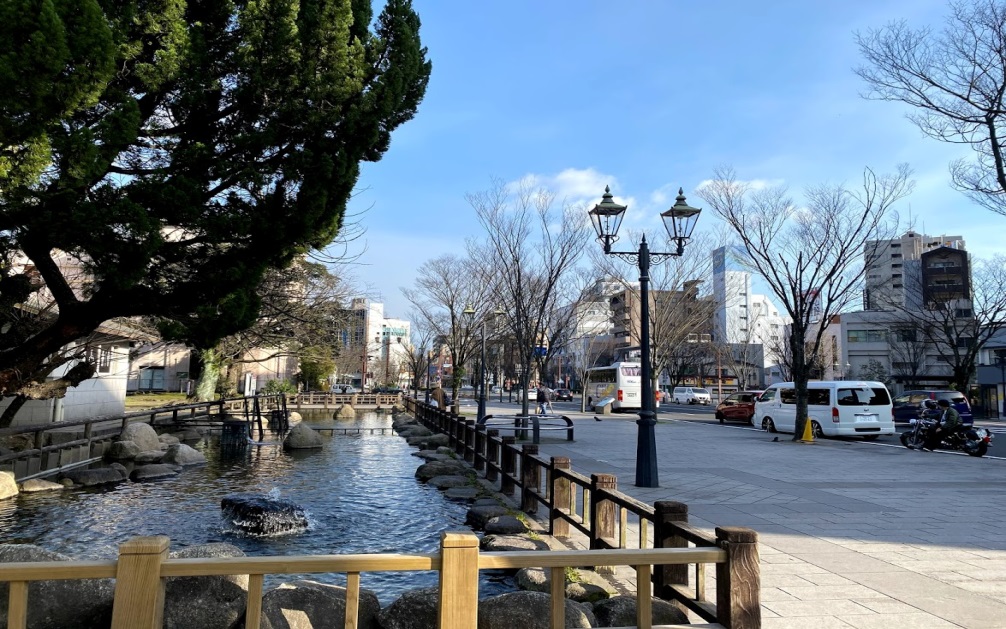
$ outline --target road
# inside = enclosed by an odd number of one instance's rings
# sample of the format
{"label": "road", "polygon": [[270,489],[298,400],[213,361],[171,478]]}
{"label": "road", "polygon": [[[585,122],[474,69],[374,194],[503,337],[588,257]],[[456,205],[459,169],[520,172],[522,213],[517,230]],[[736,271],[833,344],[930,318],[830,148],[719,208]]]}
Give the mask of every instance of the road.
{"label": "road", "polygon": [[[715,406],[662,403],[657,411],[659,419],[669,419],[693,422],[718,426],[724,429],[749,431],[758,435],[764,434],[761,429],[740,422],[728,421],[722,424],[714,416]],[[994,439],[998,440],[999,451],[992,449],[988,457],[1006,460],[1006,422],[976,420],[976,425],[987,427],[994,435]],[[835,441],[855,442],[878,447],[902,447],[898,435],[882,436],[871,442],[867,442],[856,438],[828,438]],[[573,402],[553,402],[552,406],[557,413],[579,413],[581,406],[580,398],[575,396]],[[897,424],[896,429],[899,433],[908,430],[908,424]],[[943,454],[961,455],[961,453],[951,453],[947,452]]]}

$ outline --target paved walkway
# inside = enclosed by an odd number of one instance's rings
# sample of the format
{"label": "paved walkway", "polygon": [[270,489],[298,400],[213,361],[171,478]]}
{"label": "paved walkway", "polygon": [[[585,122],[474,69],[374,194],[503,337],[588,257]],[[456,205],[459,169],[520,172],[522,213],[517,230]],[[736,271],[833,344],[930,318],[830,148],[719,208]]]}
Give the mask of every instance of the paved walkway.
{"label": "paved walkway", "polygon": [[[1006,628],[1006,461],[937,453],[914,452],[903,448],[853,442],[825,441],[807,446],[739,426],[719,426],[663,419],[656,427],[660,488],[635,488],[636,416],[615,414],[595,423],[592,415],[570,414],[576,421],[575,443],[545,438],[539,449],[543,456],[568,456],[577,472],[616,474],[620,490],[642,501],[675,500],[689,504],[691,523],[704,528],[725,525],[747,526],[759,531],[764,629],[867,629]],[[489,413],[513,413],[515,405],[490,404]],[[1006,456],[1006,439],[1002,439],[992,453]]]}

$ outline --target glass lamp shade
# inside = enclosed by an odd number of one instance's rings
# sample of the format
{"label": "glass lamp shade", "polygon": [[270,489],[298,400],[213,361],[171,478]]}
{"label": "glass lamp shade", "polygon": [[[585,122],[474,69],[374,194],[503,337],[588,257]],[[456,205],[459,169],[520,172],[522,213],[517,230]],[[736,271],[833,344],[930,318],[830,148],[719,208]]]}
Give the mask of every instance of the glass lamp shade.
{"label": "glass lamp shade", "polygon": [[606,186],[601,203],[595,205],[588,213],[598,238],[598,239],[606,242],[615,240],[627,206],[616,204],[610,192],[610,188]]}
{"label": "glass lamp shade", "polygon": [[683,194],[683,189],[679,188],[675,204],[661,215],[666,230],[672,241],[683,244],[690,239],[702,209],[689,206],[686,202],[686,198]]}

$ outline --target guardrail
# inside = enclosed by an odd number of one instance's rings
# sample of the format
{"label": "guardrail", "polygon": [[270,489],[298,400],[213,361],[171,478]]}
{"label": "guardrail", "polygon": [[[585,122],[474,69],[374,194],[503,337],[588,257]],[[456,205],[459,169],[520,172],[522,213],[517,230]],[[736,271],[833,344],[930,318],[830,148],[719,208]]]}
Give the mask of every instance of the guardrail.
{"label": "guardrail", "polygon": [[[0,564],[0,582],[9,582],[8,629],[23,629],[28,626],[28,585],[32,581],[109,578],[115,579],[111,629],[159,629],[163,623],[165,578],[229,575],[247,575],[249,579],[244,625],[248,629],[260,628],[263,609],[263,583],[265,574],[346,573],[347,579],[344,628],[357,628],[359,620],[360,573],[372,571],[439,571],[438,629],[470,629],[477,626],[479,570],[487,569],[514,569],[538,566],[550,570],[552,584],[550,610],[551,628],[565,628],[565,568],[597,564],[633,566],[637,573],[637,626],[641,629],[652,627],[650,590],[647,578],[653,566],[669,568],[696,562],[728,566],[736,563],[736,550],[715,547],[622,550],[480,553],[478,537],[468,532],[444,532],[438,553],[412,554],[331,555],[200,559],[168,559],[170,541],[166,536],[136,537],[121,545],[116,561],[37,562]],[[757,626],[738,621],[724,626],[735,629]],[[755,546],[749,542],[734,542],[739,546]]]}
{"label": "guardrail", "polygon": [[348,404],[352,406],[367,406],[388,407],[402,404],[402,394],[388,394],[380,393],[376,394],[360,393],[347,394],[327,392],[305,392],[287,397],[287,405],[297,410],[305,406],[326,408]]}
{"label": "guardrail", "polygon": [[[757,533],[749,528],[717,527],[714,536],[688,525],[688,505],[674,501],[657,501],[653,507],[617,491],[617,477],[609,474],[594,474],[588,477],[573,471],[570,459],[563,457],[540,458],[537,444],[517,444],[515,436],[499,436],[498,431],[442,409],[406,397],[406,408],[428,428],[447,434],[456,454],[467,461],[491,483],[497,483],[501,493],[512,496],[519,487],[521,510],[534,516],[542,505],[547,512],[550,535],[568,538],[571,527],[588,537],[590,549],[629,549],[631,523],[638,526],[636,538],[631,540],[638,549],[661,549],[699,547],[725,548],[731,556],[726,563],[694,561],[694,577],[690,582],[689,565],[665,566],[652,575],[654,594],[690,610],[708,622],[718,622],[732,629],[752,629],[760,627],[760,574],[758,566]],[[706,563],[716,563],[717,584],[715,602],[706,599]]]}

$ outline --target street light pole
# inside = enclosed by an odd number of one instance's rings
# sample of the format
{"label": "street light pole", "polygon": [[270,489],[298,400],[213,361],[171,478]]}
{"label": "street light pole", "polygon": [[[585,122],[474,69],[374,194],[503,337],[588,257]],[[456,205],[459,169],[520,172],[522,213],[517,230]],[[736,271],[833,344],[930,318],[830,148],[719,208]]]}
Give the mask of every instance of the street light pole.
{"label": "street light pole", "polygon": [[997,350],[996,362],[999,364],[1001,372],[1001,381],[1003,389],[1002,395],[997,395],[998,400],[997,409],[997,418],[1002,418],[1002,411],[1006,411],[1006,401],[1002,398],[1006,398],[1006,350]]}
{"label": "street light pole", "polygon": [[[486,345],[486,334],[485,330],[486,318],[484,315],[481,320],[481,358],[479,370],[478,406],[477,413],[477,422],[481,423],[486,414],[486,405],[487,401],[485,385]],[[474,320],[476,313],[475,309],[468,303],[463,312],[470,322]],[[503,314],[501,310],[497,309],[492,313],[495,317]]]}
{"label": "street light pole", "polygon": [[648,288],[651,259],[658,263],[667,258],[681,256],[694,228],[701,210],[687,205],[683,191],[680,187],[674,206],[661,214],[666,229],[671,241],[676,244],[676,251],[667,253],[650,251],[644,234],[637,252],[621,252],[612,250],[610,245],[618,239],[617,233],[627,206],[616,204],[607,186],[601,202],[588,212],[598,238],[602,242],[605,255],[615,255],[627,261],[636,263],[639,273],[641,304],[640,308],[641,378],[641,408],[637,423],[636,487],[659,487],[655,438],[656,413],[651,374],[650,351],[650,321]]}

